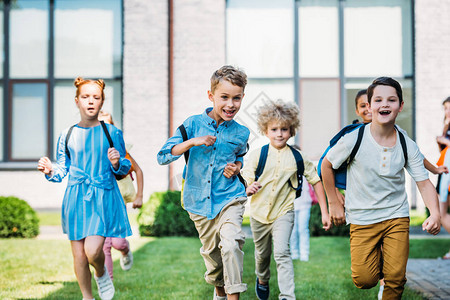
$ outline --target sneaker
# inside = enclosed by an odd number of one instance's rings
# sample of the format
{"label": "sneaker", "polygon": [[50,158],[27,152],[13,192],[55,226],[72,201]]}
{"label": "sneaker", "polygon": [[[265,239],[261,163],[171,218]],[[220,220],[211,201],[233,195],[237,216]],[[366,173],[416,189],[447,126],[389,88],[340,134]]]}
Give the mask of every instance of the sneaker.
{"label": "sneaker", "polygon": [[94,273],[94,278],[97,284],[98,290],[99,295],[102,300],[109,300],[113,299],[115,291],[115,289],[112,281],[106,268],[105,266],[103,276],[99,277],[97,277]]}
{"label": "sneaker", "polygon": [[256,279],[256,284],[255,289],[257,298],[260,300],[267,300],[269,297],[269,284],[263,285],[259,283],[259,279],[257,277]]}
{"label": "sneaker", "polygon": [[383,293],[384,289],[384,285],[380,285],[378,295],[378,300],[382,300]]}
{"label": "sneaker", "polygon": [[127,271],[131,269],[133,264],[133,256],[131,251],[129,251],[126,255],[122,255],[120,258],[120,265],[122,269],[122,270]]}
{"label": "sneaker", "polygon": [[214,293],[213,300],[227,300],[227,296],[219,296],[216,294],[216,290],[214,287]]}
{"label": "sneaker", "polygon": [[309,256],[300,256],[300,261],[304,261],[305,262],[309,261]]}

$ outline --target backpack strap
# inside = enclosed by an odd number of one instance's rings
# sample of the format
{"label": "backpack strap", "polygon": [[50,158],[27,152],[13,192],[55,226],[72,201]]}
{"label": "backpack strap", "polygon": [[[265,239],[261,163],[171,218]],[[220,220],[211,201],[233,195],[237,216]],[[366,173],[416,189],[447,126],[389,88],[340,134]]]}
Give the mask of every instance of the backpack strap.
{"label": "backpack strap", "polygon": [[261,151],[258,164],[255,173],[255,181],[257,181],[262,174],[265,167],[266,162],[268,154],[269,144],[265,145],[261,148]]}
{"label": "backpack strap", "polygon": [[347,165],[349,165],[352,161],[356,155],[360,147],[364,133],[365,128],[365,124],[361,126],[360,126],[356,143],[352,150],[351,154],[350,155],[347,160]]}
{"label": "backpack strap", "polygon": [[239,155],[237,155],[237,157],[241,157],[245,156],[248,152],[249,148],[249,144],[247,142],[246,147],[246,151],[243,153]]}
{"label": "backpack strap", "polygon": [[407,149],[405,136],[403,134],[398,128],[399,127],[395,126],[396,129],[399,134],[400,142],[402,148],[405,161],[405,163],[404,167],[406,167],[408,159]]}
{"label": "backpack strap", "polygon": [[302,192],[303,176],[304,172],[304,164],[303,159],[299,151],[298,151],[293,147],[289,145],[288,145],[292,152],[294,156],[296,162],[297,168],[297,180],[298,184],[297,188],[295,188],[290,180],[288,182],[291,188],[292,188],[297,191],[296,192],[296,198],[300,197],[300,196]]}
{"label": "backpack strap", "polygon": [[104,121],[100,121],[102,128],[108,140],[110,147],[110,148],[114,147],[114,145],[108,130]]}
{"label": "backpack strap", "polygon": [[[183,141],[184,142],[188,140],[188,138],[186,130],[184,125],[182,123],[178,128],[181,134]],[[187,164],[188,163],[189,155],[189,150],[185,151],[187,152],[184,152],[185,163]]]}
{"label": "backpack strap", "polygon": [[65,152],[68,158],[70,159],[71,157],[70,158],[70,153],[68,147],[68,142],[71,135],[73,129],[76,125],[77,124],[73,125],[69,128],[69,129],[65,139]]}

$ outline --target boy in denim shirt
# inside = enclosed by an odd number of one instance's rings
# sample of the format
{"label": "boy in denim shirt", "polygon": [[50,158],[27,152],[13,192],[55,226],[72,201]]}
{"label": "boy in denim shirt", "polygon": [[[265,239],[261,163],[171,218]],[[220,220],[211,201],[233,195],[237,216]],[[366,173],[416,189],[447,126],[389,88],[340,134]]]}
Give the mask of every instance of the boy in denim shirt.
{"label": "boy in denim shirt", "polygon": [[211,90],[207,92],[209,100],[213,103],[213,107],[208,108],[200,115],[191,116],[183,122],[188,138],[184,143],[180,128],[176,131],[173,137],[169,138],[158,154],[158,164],[167,164],[178,159],[184,152],[189,151],[189,159],[183,173],[185,181],[183,196],[184,207],[194,222],[202,244],[200,251],[204,259],[206,268],[205,279],[208,283],[215,286],[214,299],[239,299],[239,294],[247,289],[246,284],[242,283],[243,263],[243,255],[242,248],[245,241],[245,237],[241,227],[243,218],[244,206],[247,200],[245,188],[236,175],[240,173],[249,135],[249,130],[233,120],[240,108],[248,78],[245,73],[231,66],[223,66],[211,76]]}

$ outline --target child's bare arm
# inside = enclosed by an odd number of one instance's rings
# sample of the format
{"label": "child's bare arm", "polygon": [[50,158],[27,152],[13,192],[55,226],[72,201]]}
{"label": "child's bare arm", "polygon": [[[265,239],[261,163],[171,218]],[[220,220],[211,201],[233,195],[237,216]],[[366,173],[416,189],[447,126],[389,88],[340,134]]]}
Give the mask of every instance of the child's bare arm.
{"label": "child's bare arm", "polygon": [[49,158],[47,157],[42,157],[38,162],[38,170],[47,175],[51,177],[53,170],[52,164]]}
{"label": "child's bare arm", "polygon": [[191,148],[195,146],[205,145],[206,146],[210,146],[214,144],[216,140],[215,136],[208,135],[206,136],[192,138],[186,141],[176,145],[171,149],[171,154],[176,156],[181,155],[187,151]]}
{"label": "child's bare arm", "polygon": [[246,192],[247,196],[251,196],[257,193],[261,188],[262,187],[260,183],[256,181],[253,182],[253,183],[249,185],[246,189]]}
{"label": "child's bare arm", "polygon": [[313,185],[313,187],[315,192],[317,196],[317,198],[321,211],[322,221],[323,227],[327,232],[332,226],[328,212],[325,194],[323,186],[321,181],[320,181]]}
{"label": "child's bare arm", "polygon": [[438,203],[438,196],[435,188],[429,179],[427,179],[422,181],[416,182],[424,202],[426,206],[430,212],[430,217],[427,218],[422,225],[423,230],[425,230],[429,233],[435,235],[440,232],[440,215]]}
{"label": "child's bare arm", "polygon": [[322,162],[322,170],[321,168],[322,173],[323,183],[328,199],[330,219],[333,224],[337,226],[345,224],[345,217],[344,206],[338,199],[337,192],[336,194],[334,175],[331,163],[328,160],[326,156]]}
{"label": "child's bare arm", "polygon": [[427,170],[434,174],[438,174],[447,173],[449,172],[447,167],[445,166],[441,166],[437,167],[433,164],[429,162],[425,157],[424,159],[424,165]]}
{"label": "child's bare arm", "polygon": [[135,199],[133,202],[132,207],[135,208],[141,208],[143,204],[143,184],[144,186],[143,177],[143,173],[141,169],[137,163],[131,155],[129,155],[135,172],[136,173],[137,191]]}

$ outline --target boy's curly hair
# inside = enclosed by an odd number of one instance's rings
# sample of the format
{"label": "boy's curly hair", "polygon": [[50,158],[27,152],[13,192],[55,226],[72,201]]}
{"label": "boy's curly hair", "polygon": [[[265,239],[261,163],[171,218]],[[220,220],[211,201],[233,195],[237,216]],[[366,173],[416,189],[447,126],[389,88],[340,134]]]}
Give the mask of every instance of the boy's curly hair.
{"label": "boy's curly hair", "polygon": [[274,121],[278,122],[283,126],[289,127],[291,136],[295,136],[297,130],[300,126],[300,119],[299,117],[300,111],[297,105],[293,102],[285,102],[282,100],[278,100],[275,102],[270,100],[265,104],[257,109],[257,121],[258,129],[262,134],[266,134],[269,123]]}

